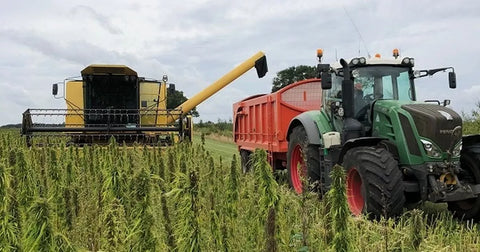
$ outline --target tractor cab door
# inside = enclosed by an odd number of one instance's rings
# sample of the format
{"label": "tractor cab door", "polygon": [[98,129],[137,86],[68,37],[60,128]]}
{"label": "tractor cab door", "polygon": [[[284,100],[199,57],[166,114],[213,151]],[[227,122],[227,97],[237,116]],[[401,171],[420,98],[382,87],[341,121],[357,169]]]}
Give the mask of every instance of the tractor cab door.
{"label": "tractor cab door", "polygon": [[329,117],[334,127],[335,131],[342,132],[343,126],[343,119],[342,96],[342,83],[343,77],[332,73],[332,85],[331,89],[325,90],[323,105],[325,111]]}

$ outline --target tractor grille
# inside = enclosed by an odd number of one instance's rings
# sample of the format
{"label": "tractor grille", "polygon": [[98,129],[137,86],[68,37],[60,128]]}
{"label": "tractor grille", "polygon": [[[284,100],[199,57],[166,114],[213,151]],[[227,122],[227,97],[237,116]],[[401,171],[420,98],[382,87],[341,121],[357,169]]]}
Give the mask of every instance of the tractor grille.
{"label": "tractor grille", "polygon": [[409,105],[403,105],[402,108],[410,113],[413,119],[418,132],[420,136],[431,139],[433,141],[444,151],[448,150],[451,146],[453,144],[457,143],[461,138],[461,132],[458,134],[453,134],[454,129],[462,126],[462,121],[460,116],[454,111],[446,107],[433,104],[411,104]]}
{"label": "tractor grille", "polygon": [[414,135],[413,130],[410,123],[408,119],[405,115],[401,114],[399,114],[400,122],[402,127],[409,151],[412,155],[415,155],[420,156],[421,154],[420,149],[419,149],[417,140]]}

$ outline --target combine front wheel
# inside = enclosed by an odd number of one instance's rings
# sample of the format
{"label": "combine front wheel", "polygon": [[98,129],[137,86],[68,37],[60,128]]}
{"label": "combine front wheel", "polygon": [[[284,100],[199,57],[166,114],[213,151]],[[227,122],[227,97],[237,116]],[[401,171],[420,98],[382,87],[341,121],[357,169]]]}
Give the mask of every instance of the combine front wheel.
{"label": "combine front wheel", "polygon": [[348,206],[353,215],[358,215],[362,213],[370,214],[372,218],[378,218],[382,216],[390,217],[395,216],[401,213],[405,201],[404,190],[402,175],[392,154],[386,150],[381,148],[367,147],[356,147],[348,151],[345,156],[343,165],[347,171],[346,185]]}

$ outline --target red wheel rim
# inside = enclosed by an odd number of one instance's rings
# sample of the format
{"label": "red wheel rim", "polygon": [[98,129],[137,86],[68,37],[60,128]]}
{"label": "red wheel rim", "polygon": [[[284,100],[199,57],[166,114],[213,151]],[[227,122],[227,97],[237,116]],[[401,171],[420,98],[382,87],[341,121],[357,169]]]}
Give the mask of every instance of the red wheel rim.
{"label": "red wheel rim", "polygon": [[[302,182],[302,178],[305,178],[306,172],[305,163],[303,157],[302,147],[301,146],[297,144],[294,148],[291,155],[291,159],[290,168],[291,174],[290,174],[293,187],[298,194],[301,194],[303,190],[302,187],[303,187]],[[298,165],[300,165],[301,169],[300,173],[298,170]]]}
{"label": "red wheel rim", "polygon": [[352,214],[356,216],[361,214],[362,211],[364,207],[364,199],[362,193],[362,180],[356,168],[352,168],[348,171],[347,176],[347,199],[348,205]]}

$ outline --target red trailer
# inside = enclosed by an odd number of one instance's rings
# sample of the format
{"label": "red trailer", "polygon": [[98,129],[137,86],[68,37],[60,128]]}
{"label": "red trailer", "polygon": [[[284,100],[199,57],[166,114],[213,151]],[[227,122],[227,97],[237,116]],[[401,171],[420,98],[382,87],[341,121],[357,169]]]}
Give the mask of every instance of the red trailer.
{"label": "red trailer", "polygon": [[245,172],[249,169],[248,164],[249,156],[256,148],[265,149],[268,154],[268,160],[274,169],[282,169],[286,168],[288,145],[287,139],[288,128],[291,121],[294,117],[304,112],[312,110],[320,110],[321,106],[322,91],[320,79],[308,79],[287,86],[271,94],[257,95],[252,96],[234,104],[233,109],[234,140],[238,146],[240,153],[242,164],[242,168]]}

